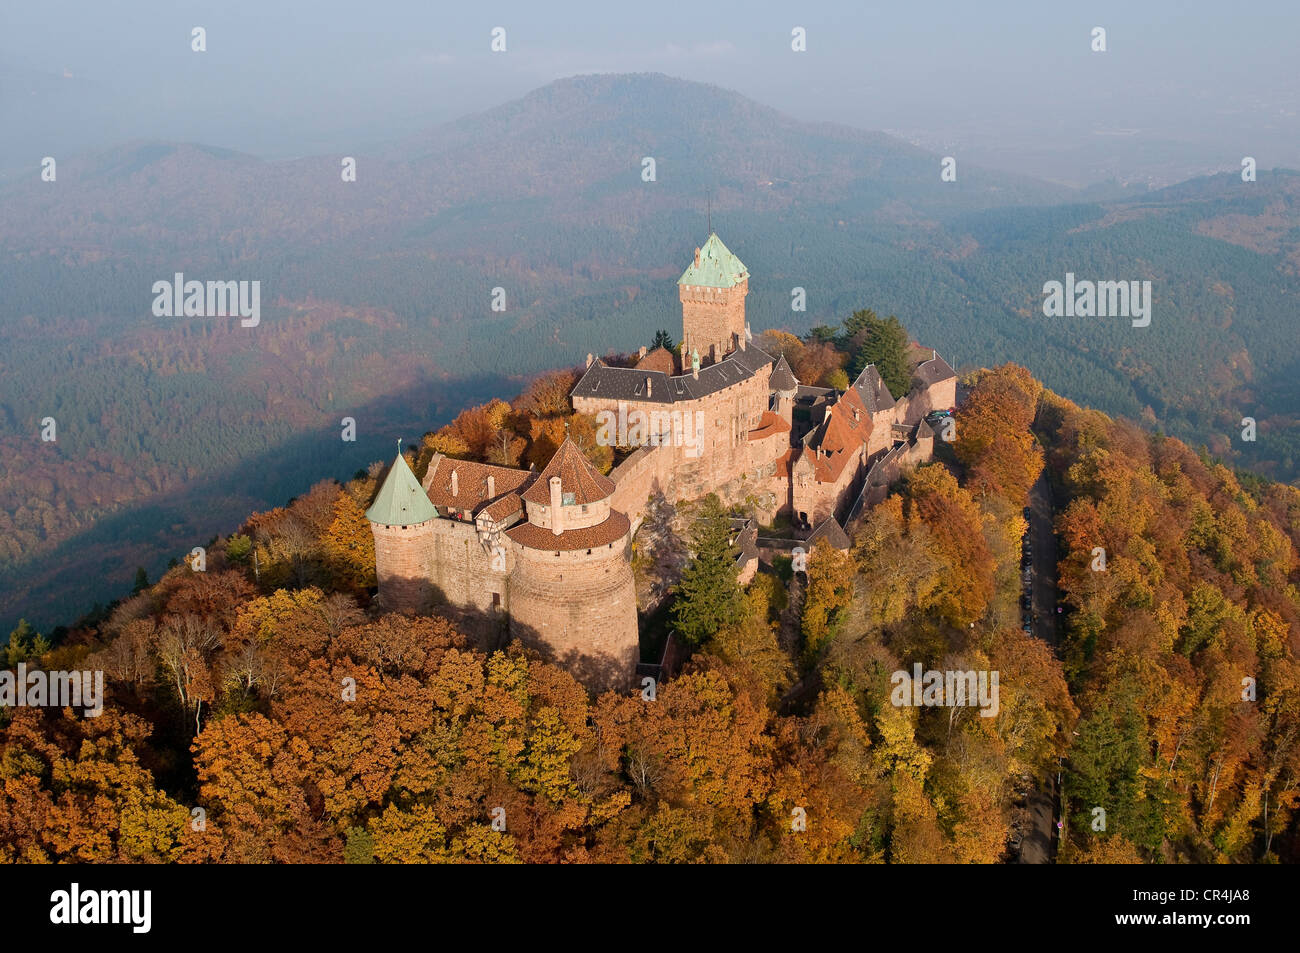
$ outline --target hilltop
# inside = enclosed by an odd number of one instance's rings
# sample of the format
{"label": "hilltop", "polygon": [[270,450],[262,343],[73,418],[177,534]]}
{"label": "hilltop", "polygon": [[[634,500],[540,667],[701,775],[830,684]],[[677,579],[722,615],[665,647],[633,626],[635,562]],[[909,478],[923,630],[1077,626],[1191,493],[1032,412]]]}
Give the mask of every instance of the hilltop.
{"label": "hilltop", "polygon": [[[972,374],[955,442],[941,460],[912,469],[854,526],[851,550],[817,544],[803,574],[778,559],[746,585],[722,578],[736,616],[706,630],[678,676],[660,681],[653,704],[636,693],[592,696],[571,676],[515,643],[503,646],[467,637],[454,613],[382,614],[370,601],[364,507],[376,493],[381,466],[345,484],[323,483],[283,508],[250,516],[239,532],[216,542],[202,572],[179,566],[52,650],[25,637],[7,653],[7,665],[103,669],[109,694],[100,717],[30,706],[0,711],[0,742],[13,764],[0,793],[0,860],[8,862],[787,862],[992,863],[1013,858],[1022,795],[1061,772],[1066,784],[1059,862],[1241,863],[1295,860],[1295,798],[1300,771],[1300,490],[1260,480],[1245,483],[1178,441],[1078,406],[1041,387],[1022,367],[1005,366]],[[1062,613],[1060,650],[1017,625],[1025,507],[1043,481],[1050,485]],[[1000,692],[990,705],[911,705],[892,688],[912,668],[1000,673]],[[725,552],[726,533],[696,538],[694,561]]]}
{"label": "hilltop", "polygon": [[[862,301],[904,317],[919,339],[943,342],[957,366],[1021,361],[1058,393],[1208,446],[1215,455],[1282,480],[1296,479],[1299,397],[1290,317],[1296,297],[1296,175],[1262,172],[1257,183],[1216,176],[1142,196],[1089,202],[1059,187],[960,164],[956,183],[939,181],[939,157],[883,134],[793,119],[729,91],[654,74],[564,79],[497,108],[416,134],[384,155],[358,156],[357,182],[342,183],[338,155],[269,162],[203,144],[135,143],[102,154],[61,159],[57,184],[26,175],[0,187],[0,330],[7,346],[0,360],[0,448],[9,464],[1,484],[0,629],[25,612],[44,625],[113,595],[141,564],[151,572],[233,525],[250,506],[271,505],[324,471],[343,478],[386,452],[398,435],[414,436],[543,369],[574,365],[590,350],[634,348],[666,323],[675,305],[663,282],[680,271],[683,233],[703,236],[708,206],[756,275],[749,307],[754,330],[836,324]],[[180,271],[200,279],[261,280],[264,318],[252,333],[211,319],[155,319],[149,312],[151,283]],[[1041,315],[1041,286],[1065,276],[1152,280],[1156,315],[1143,334],[1123,321],[1060,322]],[[38,421],[50,413],[60,421],[58,446],[37,443]],[[359,421],[356,444],[338,440],[343,416]],[[1238,439],[1244,416],[1259,420],[1257,442]],[[644,156],[656,158],[656,182],[641,181]],[[793,288],[806,289],[807,311],[791,311]],[[495,287],[506,289],[507,311],[489,309]]]}

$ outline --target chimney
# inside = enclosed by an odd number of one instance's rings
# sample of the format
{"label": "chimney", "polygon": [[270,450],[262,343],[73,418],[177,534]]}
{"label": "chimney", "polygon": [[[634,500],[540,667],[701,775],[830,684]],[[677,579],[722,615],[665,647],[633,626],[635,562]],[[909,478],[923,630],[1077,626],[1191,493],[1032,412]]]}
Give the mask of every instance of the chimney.
{"label": "chimney", "polygon": [[694,264],[697,269],[700,265],[700,259],[701,249],[697,246],[694,251]]}
{"label": "chimney", "polygon": [[457,471],[453,469],[451,476],[451,493],[453,497],[458,496],[458,475]]}
{"label": "chimney", "polygon": [[554,476],[549,479],[550,501],[552,529],[553,534],[559,536],[563,531],[563,521],[561,513],[562,503],[561,478],[558,476]]}
{"label": "chimney", "polygon": [[648,351],[647,346],[643,345],[639,348],[639,358],[643,360],[646,356]]}
{"label": "chimney", "polygon": [[646,394],[647,398],[652,397],[652,379],[649,375],[645,378],[646,388]]}
{"label": "chimney", "polygon": [[493,475],[489,474],[487,477],[487,496],[489,500],[495,497],[495,479]]}
{"label": "chimney", "polygon": [[589,370],[592,364],[594,359],[593,354],[589,352],[586,357],[586,366]]}

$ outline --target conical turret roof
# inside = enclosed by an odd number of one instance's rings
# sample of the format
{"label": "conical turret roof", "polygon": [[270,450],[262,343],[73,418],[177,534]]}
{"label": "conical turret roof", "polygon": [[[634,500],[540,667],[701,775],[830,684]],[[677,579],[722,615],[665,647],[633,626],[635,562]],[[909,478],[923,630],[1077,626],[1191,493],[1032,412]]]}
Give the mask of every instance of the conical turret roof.
{"label": "conical turret roof", "polygon": [[771,390],[792,392],[797,390],[798,382],[783,354],[775,366],[770,377],[769,386]]}
{"label": "conical turret roof", "polygon": [[399,451],[374,501],[364,515],[370,522],[387,525],[408,525],[425,522],[438,516],[437,511]]}
{"label": "conical turret roof", "polygon": [[561,480],[561,490],[565,498],[565,505],[590,503],[607,498],[615,489],[615,483],[595,468],[571,439],[567,437],[538,477],[521,496],[526,501],[542,505],[550,505],[550,477],[558,476]]}

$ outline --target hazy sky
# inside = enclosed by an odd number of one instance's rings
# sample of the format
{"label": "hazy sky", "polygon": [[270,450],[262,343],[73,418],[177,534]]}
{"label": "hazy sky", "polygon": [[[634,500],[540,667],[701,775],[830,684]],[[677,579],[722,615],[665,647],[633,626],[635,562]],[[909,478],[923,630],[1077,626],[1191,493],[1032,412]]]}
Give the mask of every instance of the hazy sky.
{"label": "hazy sky", "polygon": [[[271,0],[41,0],[37,4],[0,0],[0,168],[34,166],[44,154],[101,148],[132,139],[188,139],[275,158],[325,152],[362,152],[442,121],[508,101],[557,78],[585,72],[657,71],[728,87],[795,116],[888,130],[934,149],[959,149],[976,162],[1076,183],[1115,177],[1163,183],[1215,168],[1237,168],[1241,155],[1255,155],[1261,168],[1300,167],[1300,91],[1295,48],[1300,32],[1300,3],[1146,2],[914,2],[881,4],[793,2],[684,3],[672,2],[443,3],[429,0],[275,2]],[[1107,53],[1092,53],[1089,34],[1096,25],[1107,29]],[[789,37],[794,26],[807,28],[807,53],[792,53]],[[190,51],[192,26],[207,28],[207,53]],[[508,52],[490,52],[490,30],[506,28]]]}

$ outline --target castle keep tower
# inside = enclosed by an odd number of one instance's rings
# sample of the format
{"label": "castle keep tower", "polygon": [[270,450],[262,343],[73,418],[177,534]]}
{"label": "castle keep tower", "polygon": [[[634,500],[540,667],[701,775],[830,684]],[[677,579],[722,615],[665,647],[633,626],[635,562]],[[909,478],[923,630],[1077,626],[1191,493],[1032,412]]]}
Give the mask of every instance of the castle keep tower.
{"label": "castle keep tower", "polygon": [[418,612],[428,608],[434,593],[431,579],[434,524],[439,515],[399,451],[379,492],[365,515],[371,526],[375,544],[376,572],[381,603],[388,609],[407,612]]}
{"label": "castle keep tower", "polygon": [[693,355],[698,352],[703,365],[717,363],[729,352],[743,346],[745,339],[745,321],[744,300],[747,293],[749,272],[746,267],[723,243],[716,233],[711,233],[704,246],[695,250],[694,260],[679,279],[679,296],[682,304],[683,322],[683,369],[691,367]]}
{"label": "castle keep tower", "polygon": [[514,566],[510,579],[511,634],[540,648],[545,656],[571,670],[582,682],[597,690],[626,688],[633,680],[639,652],[635,587],[627,552],[631,525],[626,515],[610,507],[615,484],[592,466],[573,442],[567,438],[537,479],[521,495],[528,519],[505,531],[514,548]]}

